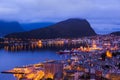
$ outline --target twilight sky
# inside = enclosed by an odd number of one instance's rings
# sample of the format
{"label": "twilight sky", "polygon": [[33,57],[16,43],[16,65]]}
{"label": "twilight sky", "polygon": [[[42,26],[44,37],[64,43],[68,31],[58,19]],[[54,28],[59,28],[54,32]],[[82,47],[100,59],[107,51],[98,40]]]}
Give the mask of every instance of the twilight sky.
{"label": "twilight sky", "polygon": [[0,0],[0,20],[17,21],[18,21],[22,23],[31,22],[56,22],[70,18],[84,18],[88,20],[93,28],[99,33],[102,31],[104,33],[108,33],[112,31],[116,31],[119,30],[120,32],[120,0]]}

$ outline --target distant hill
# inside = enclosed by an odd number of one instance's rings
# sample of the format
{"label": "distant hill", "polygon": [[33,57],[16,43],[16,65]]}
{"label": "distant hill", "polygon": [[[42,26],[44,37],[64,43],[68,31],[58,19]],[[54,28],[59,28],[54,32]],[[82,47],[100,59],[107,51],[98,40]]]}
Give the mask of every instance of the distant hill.
{"label": "distant hill", "polygon": [[116,31],[118,32],[112,32],[111,34],[118,36],[120,36],[120,31]]}
{"label": "distant hill", "polygon": [[36,38],[43,39],[58,38],[76,38],[80,37],[91,36],[96,35],[95,31],[92,29],[88,21],[84,19],[69,19],[64,21],[63,21],[47,27],[38,29],[25,32],[17,33],[10,34],[5,36],[5,37],[12,38],[10,37],[15,38]]}
{"label": "distant hill", "polygon": [[35,29],[41,28],[55,24],[51,22],[39,22],[41,23],[38,22],[36,23],[24,23],[20,25],[25,29],[23,30],[29,31]]}
{"label": "distant hill", "polygon": [[18,22],[12,22],[0,21],[0,35],[9,34],[15,32],[20,32],[24,31],[24,30]]}

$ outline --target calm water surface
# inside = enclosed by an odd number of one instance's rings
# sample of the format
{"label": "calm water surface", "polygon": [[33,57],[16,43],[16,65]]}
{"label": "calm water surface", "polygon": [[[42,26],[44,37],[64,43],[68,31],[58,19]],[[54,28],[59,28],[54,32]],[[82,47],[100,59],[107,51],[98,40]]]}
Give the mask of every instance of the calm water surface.
{"label": "calm water surface", "polygon": [[[45,61],[46,60],[50,60],[48,59],[52,60],[50,59],[55,60],[59,60],[63,58],[59,56],[61,55],[56,54],[56,51],[47,50],[37,51],[31,52],[33,51],[28,51],[14,52],[10,52],[2,50],[0,50],[0,72],[2,71],[3,71],[7,70],[12,69],[17,66],[21,66],[31,64],[33,64]],[[6,74],[2,74],[0,73],[0,80],[14,80],[16,79],[12,76],[14,75]]]}

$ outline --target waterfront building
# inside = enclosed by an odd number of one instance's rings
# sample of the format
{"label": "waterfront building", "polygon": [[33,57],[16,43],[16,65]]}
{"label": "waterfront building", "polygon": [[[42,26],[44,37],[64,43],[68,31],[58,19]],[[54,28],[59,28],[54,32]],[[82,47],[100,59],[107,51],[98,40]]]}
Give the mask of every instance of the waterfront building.
{"label": "waterfront building", "polygon": [[53,80],[54,76],[54,75],[59,74],[61,72],[63,72],[63,64],[59,62],[55,61],[51,62],[47,62],[43,64],[45,65],[43,66],[45,70],[45,78],[52,78]]}

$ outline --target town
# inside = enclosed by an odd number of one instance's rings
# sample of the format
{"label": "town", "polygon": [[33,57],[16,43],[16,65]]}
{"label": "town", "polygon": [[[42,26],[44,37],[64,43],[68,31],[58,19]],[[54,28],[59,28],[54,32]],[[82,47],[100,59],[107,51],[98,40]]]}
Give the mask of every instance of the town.
{"label": "town", "polygon": [[31,46],[28,48],[48,48],[52,47],[54,48],[59,46],[59,49],[64,49],[59,51],[55,53],[63,56],[62,57],[65,59],[61,60],[49,60],[31,65],[25,65],[21,67],[19,66],[18,68],[18,66],[11,70],[1,72],[3,73],[12,74],[16,77],[17,80],[83,80],[87,79],[104,80],[119,80],[120,78],[120,36],[108,35],[98,35],[96,36],[88,37],[72,39],[63,39],[59,38],[55,39],[45,39],[47,40],[39,39],[32,39],[24,40],[24,41],[20,39],[7,39],[1,40],[0,44],[4,44],[4,49],[7,50],[18,50],[18,51],[22,49],[22,50],[27,48],[27,46]]}

